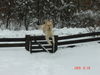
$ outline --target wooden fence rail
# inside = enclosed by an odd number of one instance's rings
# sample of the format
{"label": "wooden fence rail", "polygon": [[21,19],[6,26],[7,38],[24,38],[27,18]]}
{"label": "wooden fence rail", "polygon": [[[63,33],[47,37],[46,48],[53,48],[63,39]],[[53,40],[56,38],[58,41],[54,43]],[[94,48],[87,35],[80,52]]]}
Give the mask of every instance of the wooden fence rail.
{"label": "wooden fence rail", "polygon": [[90,33],[78,34],[73,35],[65,36],[58,37],[58,40],[70,39],[77,38],[86,37],[91,36],[95,36],[100,35],[100,32],[92,32],[94,33]]}
{"label": "wooden fence rail", "polygon": [[0,43],[0,47],[25,47],[25,38],[0,38],[0,42],[3,42],[1,43]]}
{"label": "wooden fence rail", "polygon": [[63,45],[74,44],[78,43],[82,43],[87,42],[96,41],[100,40],[100,37],[96,37],[98,38],[90,38],[77,40],[72,40],[68,41],[58,42],[58,46]]}
{"label": "wooden fence rail", "polygon": [[24,41],[25,43],[25,38],[0,38],[0,42],[23,42]]}
{"label": "wooden fence rail", "polygon": [[9,44],[0,44],[0,47],[25,47],[25,43],[11,43]]}

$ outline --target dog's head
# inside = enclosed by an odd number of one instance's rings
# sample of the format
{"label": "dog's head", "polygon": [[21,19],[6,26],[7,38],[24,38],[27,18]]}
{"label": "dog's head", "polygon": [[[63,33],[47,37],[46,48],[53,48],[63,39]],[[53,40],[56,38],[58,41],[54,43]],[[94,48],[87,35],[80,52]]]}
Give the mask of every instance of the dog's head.
{"label": "dog's head", "polygon": [[50,30],[53,28],[53,21],[51,20],[45,20],[45,24],[47,29]]}

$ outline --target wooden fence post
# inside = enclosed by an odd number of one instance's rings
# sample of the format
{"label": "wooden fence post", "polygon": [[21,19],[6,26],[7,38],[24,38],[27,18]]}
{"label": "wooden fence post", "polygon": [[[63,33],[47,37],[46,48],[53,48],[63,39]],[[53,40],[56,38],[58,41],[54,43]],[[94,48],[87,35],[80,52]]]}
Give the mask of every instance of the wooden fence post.
{"label": "wooden fence post", "polygon": [[26,38],[25,44],[25,48],[28,52],[30,49],[29,48],[30,44],[29,46],[30,42],[30,35],[26,35],[26,36],[25,40]]}
{"label": "wooden fence post", "polygon": [[31,54],[32,52],[32,37],[30,35],[29,44],[29,50]]}
{"label": "wooden fence post", "polygon": [[53,53],[55,53],[57,51],[58,47],[58,35],[55,35],[55,43],[54,48],[55,48]]}

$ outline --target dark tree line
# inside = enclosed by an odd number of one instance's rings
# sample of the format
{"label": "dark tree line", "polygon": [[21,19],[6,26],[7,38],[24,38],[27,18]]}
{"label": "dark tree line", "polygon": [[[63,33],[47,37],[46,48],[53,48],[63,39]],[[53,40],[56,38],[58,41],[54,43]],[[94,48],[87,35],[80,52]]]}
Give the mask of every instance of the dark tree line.
{"label": "dark tree line", "polygon": [[[76,23],[77,25],[78,18],[77,17],[76,18],[74,14],[81,11],[91,10],[94,11],[99,11],[100,9],[100,1],[98,0],[0,0],[0,27],[3,29],[11,29],[18,30],[22,28],[23,30],[23,28],[27,30],[29,30],[29,28],[35,27],[35,26],[43,23],[43,20],[48,19],[52,19],[54,22],[55,26],[60,27],[68,26],[70,26],[68,27],[73,26],[72,22],[76,22],[74,24]],[[75,21],[76,19],[77,21]]]}

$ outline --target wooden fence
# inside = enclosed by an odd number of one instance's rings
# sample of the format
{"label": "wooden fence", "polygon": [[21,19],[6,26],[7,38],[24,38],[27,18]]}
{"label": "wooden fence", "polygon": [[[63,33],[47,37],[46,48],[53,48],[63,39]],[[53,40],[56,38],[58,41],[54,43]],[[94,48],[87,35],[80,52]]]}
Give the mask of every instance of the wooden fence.
{"label": "wooden fence", "polygon": [[46,41],[44,36],[34,36],[26,35],[26,37],[24,38],[0,38],[0,47],[26,47],[24,48],[28,51],[30,51],[30,53],[43,52],[55,53],[57,51],[58,47],[63,45],[67,46],[67,45],[80,43],[87,42],[96,41],[100,41],[100,32],[95,32],[91,33],[88,33],[80,34],[65,36],[59,36],[59,38],[56,34],[55,37],[55,44],[51,45],[53,46],[48,45],[47,41]]}
{"label": "wooden fence", "polygon": [[[66,45],[80,43],[87,42],[96,41],[100,40],[100,32],[94,32],[92,33],[77,34],[75,35],[64,36],[58,37],[58,46],[62,45]],[[81,38],[81,39],[80,40],[80,38]],[[72,41],[72,39],[73,39],[73,40]],[[63,42],[63,40],[64,40],[64,41]]]}
{"label": "wooden fence", "polygon": [[[47,52],[52,53],[56,52],[57,48],[57,37],[59,36],[54,36],[55,38],[55,44],[51,45],[49,45],[45,39],[45,37],[43,36],[34,36],[26,35],[26,50],[30,51],[30,53],[31,53],[35,52],[33,53],[40,52]],[[51,39],[50,38],[50,40],[51,40]]]}

